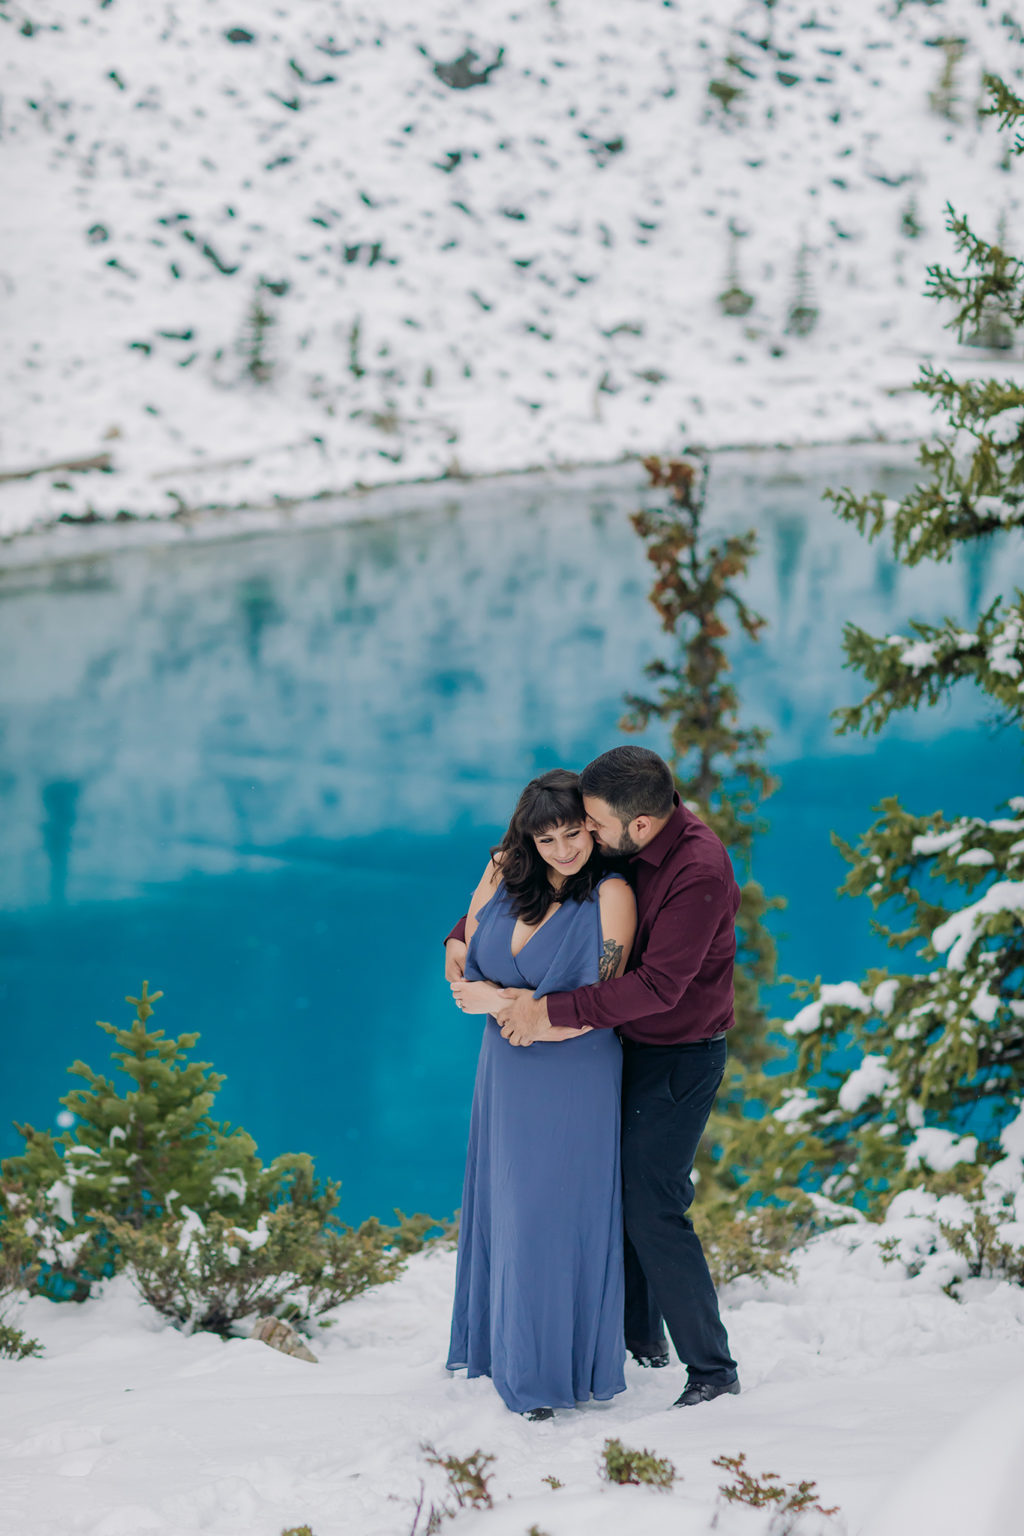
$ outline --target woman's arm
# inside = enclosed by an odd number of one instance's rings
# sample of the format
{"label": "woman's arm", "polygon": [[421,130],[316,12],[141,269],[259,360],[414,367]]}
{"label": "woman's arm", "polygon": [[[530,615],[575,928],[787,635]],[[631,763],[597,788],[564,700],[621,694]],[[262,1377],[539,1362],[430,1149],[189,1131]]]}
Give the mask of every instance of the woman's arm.
{"label": "woman's arm", "polygon": [[500,865],[493,857],[489,862],[473,894],[465,924],[465,941],[468,947],[476,927],[479,912],[495,893],[501,877]]}
{"label": "woman's arm", "polygon": [[[460,973],[458,976],[449,976],[453,998],[457,1006],[464,1012],[472,1014],[490,1014],[500,998],[500,989],[486,981],[466,981]],[[499,864],[492,857],[473,894],[465,922],[466,947],[471,939],[476,928],[479,912],[495,893],[501,877]]]}
{"label": "woman's arm", "polygon": [[494,984],[486,980],[472,981],[461,979],[451,983],[452,996],[458,1007],[467,1014],[493,1014],[495,1010],[504,1001],[502,990]]}
{"label": "woman's arm", "polygon": [[601,885],[598,893],[602,936],[602,952],[599,967],[599,981],[607,981],[623,974],[631,952],[636,930],[637,918],[636,902],[631,887],[624,879],[608,878]]}

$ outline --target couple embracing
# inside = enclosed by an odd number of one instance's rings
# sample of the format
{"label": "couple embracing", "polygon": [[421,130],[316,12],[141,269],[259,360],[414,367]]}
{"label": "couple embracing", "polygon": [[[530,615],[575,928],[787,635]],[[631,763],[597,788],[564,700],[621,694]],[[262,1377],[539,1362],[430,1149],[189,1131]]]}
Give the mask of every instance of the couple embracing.
{"label": "couple embracing", "polygon": [[694,1158],[726,1065],[726,1033],[733,1022],[734,921],[741,897],[726,849],[711,830],[680,803],[665,761],[644,747],[623,746],[601,755],[579,774],[554,769],[528,784],[461,921],[446,941],[446,973],[459,1008],[486,1016],[472,1108],[448,1368],[491,1377],[507,1408],[538,1421],[593,1398],[606,1401],[623,1390],[626,1347],[643,1366],[669,1364],[666,1328],[689,1378],[674,1406],[691,1406],[740,1389],[702,1247],[689,1219]]}

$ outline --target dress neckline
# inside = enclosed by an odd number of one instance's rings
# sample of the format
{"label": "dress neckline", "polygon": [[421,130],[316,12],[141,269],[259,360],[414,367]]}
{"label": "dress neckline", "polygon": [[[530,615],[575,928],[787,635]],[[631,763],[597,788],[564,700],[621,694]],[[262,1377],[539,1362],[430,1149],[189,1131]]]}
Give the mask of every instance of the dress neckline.
{"label": "dress neckline", "polygon": [[519,918],[515,918],[509,937],[509,952],[512,960],[516,962],[529,945],[549,923],[553,922],[562,908],[566,905],[565,901],[555,904],[555,910],[543,919],[541,923],[537,926],[517,951],[513,951],[512,943]]}

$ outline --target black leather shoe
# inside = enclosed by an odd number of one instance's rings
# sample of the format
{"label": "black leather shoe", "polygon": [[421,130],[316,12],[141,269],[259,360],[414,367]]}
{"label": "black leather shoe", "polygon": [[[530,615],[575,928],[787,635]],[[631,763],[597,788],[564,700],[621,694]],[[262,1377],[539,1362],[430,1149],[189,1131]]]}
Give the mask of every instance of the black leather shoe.
{"label": "black leather shoe", "polygon": [[737,1378],[727,1383],[721,1383],[706,1381],[689,1382],[684,1391],[672,1406],[690,1406],[711,1401],[723,1394],[737,1395],[742,1389]]}
{"label": "black leather shoe", "polygon": [[529,1421],[534,1422],[541,1422],[550,1420],[554,1418],[554,1410],[548,1407],[539,1407],[525,1412],[523,1416]]}
{"label": "black leather shoe", "polygon": [[651,1353],[639,1353],[635,1351],[631,1351],[633,1358],[639,1365],[649,1368],[662,1368],[668,1366],[670,1362],[669,1354],[667,1350]]}

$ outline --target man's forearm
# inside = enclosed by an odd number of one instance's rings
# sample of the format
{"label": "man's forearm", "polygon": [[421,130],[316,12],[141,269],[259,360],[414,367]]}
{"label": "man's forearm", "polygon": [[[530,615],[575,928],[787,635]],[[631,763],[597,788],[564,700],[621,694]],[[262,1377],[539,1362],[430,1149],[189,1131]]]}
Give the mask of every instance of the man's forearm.
{"label": "man's forearm", "polygon": [[613,980],[582,986],[570,992],[552,993],[548,999],[548,1018],[560,1027],[581,1027],[585,1025],[599,1029],[612,1029],[627,1023],[632,1019],[672,1007],[671,1001],[660,1001],[649,988],[637,983],[638,973],[634,972]]}

